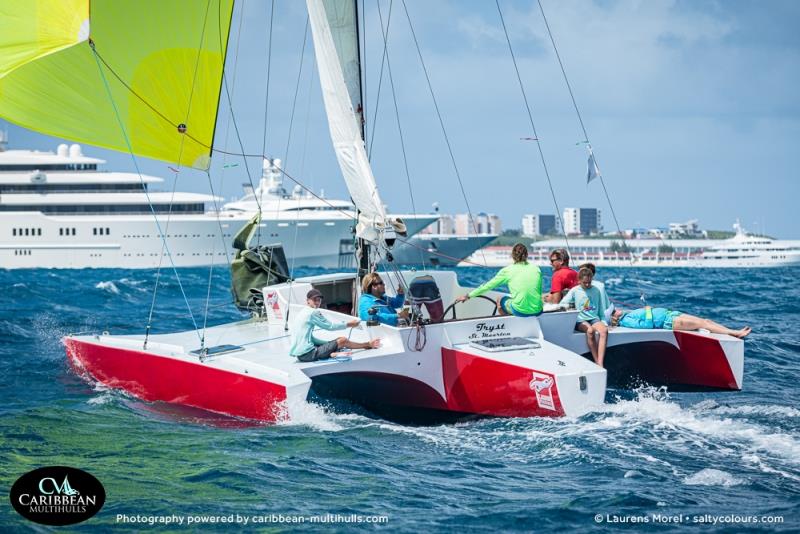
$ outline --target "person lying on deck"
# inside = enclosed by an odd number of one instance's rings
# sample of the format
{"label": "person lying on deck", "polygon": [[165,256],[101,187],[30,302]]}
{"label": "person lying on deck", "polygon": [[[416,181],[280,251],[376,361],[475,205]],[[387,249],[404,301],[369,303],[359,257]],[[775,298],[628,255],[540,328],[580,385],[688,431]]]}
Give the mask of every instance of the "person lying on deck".
{"label": "person lying on deck", "polygon": [[308,306],[299,311],[293,321],[292,334],[292,346],[289,354],[296,357],[300,362],[308,362],[329,359],[332,353],[343,348],[358,349],[368,349],[380,347],[380,340],[376,338],[367,342],[354,342],[345,337],[340,337],[331,341],[323,341],[313,337],[313,331],[316,327],[332,331],[358,326],[361,320],[357,319],[346,322],[338,322],[334,323],[325,318],[319,310],[323,298],[321,292],[315,288],[306,293]]}
{"label": "person lying on deck", "polygon": [[524,244],[516,243],[512,250],[512,259],[514,263],[503,268],[490,280],[471,292],[455,299],[456,302],[464,302],[469,299],[479,296],[501,285],[507,285],[510,295],[498,298],[496,304],[501,315],[510,315],[526,317],[541,315],[543,308],[541,290],[542,282],[541,273],[539,267],[528,262],[528,251]]}
{"label": "person lying on deck", "polygon": [[691,331],[692,330],[705,329],[712,333],[725,334],[742,339],[751,332],[751,328],[746,326],[739,330],[730,329],[711,320],[694,316],[677,311],[669,310],[665,308],[654,308],[648,306],[631,311],[615,310],[612,316],[612,326],[621,326],[636,329],[659,329]]}
{"label": "person lying on deck", "polygon": [[366,321],[371,319],[370,310],[374,308],[377,312],[374,316],[379,323],[387,324],[393,326],[397,326],[399,319],[407,320],[409,315],[408,310],[403,310],[399,313],[395,310],[403,306],[405,299],[404,291],[402,285],[398,286],[396,297],[387,297],[385,293],[385,284],[378,273],[369,273],[362,279],[362,294],[359,300],[359,315],[360,319]]}

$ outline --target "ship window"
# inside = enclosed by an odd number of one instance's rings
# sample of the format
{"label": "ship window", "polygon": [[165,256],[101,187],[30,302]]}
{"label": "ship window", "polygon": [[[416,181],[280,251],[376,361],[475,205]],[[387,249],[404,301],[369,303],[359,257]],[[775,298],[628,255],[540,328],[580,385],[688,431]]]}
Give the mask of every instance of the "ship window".
{"label": "ship window", "polygon": [[74,228],[71,229],[71,233],[74,237],[76,234],[76,229]]}
{"label": "ship window", "polygon": [[12,230],[12,235],[15,236],[17,235],[17,229],[15,228],[13,229]]}
{"label": "ship window", "polygon": [[29,230],[30,229],[26,228],[24,230],[24,235],[27,236],[29,235]]}
{"label": "ship window", "polygon": [[106,227],[105,229],[105,233],[106,235],[110,235],[110,228]]}
{"label": "ship window", "polygon": [[41,228],[38,228],[37,231],[37,235],[40,236],[42,235],[42,231]]}

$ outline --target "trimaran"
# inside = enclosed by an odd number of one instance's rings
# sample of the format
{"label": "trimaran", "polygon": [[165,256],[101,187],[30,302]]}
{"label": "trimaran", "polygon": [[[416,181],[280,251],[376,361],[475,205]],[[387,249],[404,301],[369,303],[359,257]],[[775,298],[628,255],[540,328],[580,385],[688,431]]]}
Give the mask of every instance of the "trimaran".
{"label": "trimaran", "polygon": [[[605,402],[607,371],[583,356],[588,352],[584,334],[574,332],[576,311],[557,311],[530,318],[495,316],[494,291],[485,299],[471,299],[445,320],[417,304],[411,325],[396,327],[369,322],[349,333],[356,342],[380,337],[381,347],[326,361],[302,364],[289,356],[291,313],[305,305],[305,293],[316,287],[335,308],[322,311],[333,320],[349,321],[359,294],[359,278],[389,256],[398,225],[387,217],[366,154],[362,133],[357,5],[354,0],[306,0],[330,133],[341,170],[358,215],[356,230],[359,271],[289,280],[279,249],[260,249],[269,259],[266,287],[254,288],[266,305],[249,320],[178,333],[133,335],[71,335],[63,339],[71,366],[89,379],[149,401],[178,403],[247,419],[273,421],[290,416],[305,403],[312,386],[319,394],[347,398],[375,409],[457,416],[480,415],[516,417],[580,415]],[[90,0],[19,1],[5,2],[0,13],[15,24],[0,36],[0,107],[4,118],[35,130],[204,170],[209,166],[234,1],[183,2]],[[703,332],[639,331],[617,328],[611,332],[606,362],[629,377],[677,386],[741,389],[743,341]],[[412,289],[422,279],[445,303],[466,292],[452,271],[400,271],[389,268],[384,275]],[[247,243],[256,221],[240,233],[241,260],[248,254]]]}

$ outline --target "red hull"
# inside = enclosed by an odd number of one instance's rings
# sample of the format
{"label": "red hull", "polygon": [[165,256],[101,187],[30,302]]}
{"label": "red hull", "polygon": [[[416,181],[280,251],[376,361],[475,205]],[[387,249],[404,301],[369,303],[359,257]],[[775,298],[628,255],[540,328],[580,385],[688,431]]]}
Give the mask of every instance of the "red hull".
{"label": "red hull", "polygon": [[92,378],[108,387],[122,389],[141,399],[149,401],[160,401],[191,406],[243,418],[272,422],[284,417],[283,403],[287,396],[285,387],[255,378],[210,367],[199,362],[195,363],[134,350],[115,348],[86,342],[67,339],[65,343],[70,362],[76,370],[88,372]]}
{"label": "red hull", "polygon": [[555,378],[552,374],[535,371],[535,374],[550,381],[545,393],[550,405],[549,409],[539,402],[544,396],[536,393],[532,384],[534,372],[530,369],[442,347],[442,361],[443,375],[447,399],[447,408],[454,411],[506,417],[561,416],[565,415],[555,382]]}
{"label": "red hull", "polygon": [[734,390],[740,389],[725,353],[719,341],[687,332],[674,331],[674,335],[679,347],[663,341],[647,341],[625,344],[609,347],[605,359],[610,385],[626,387],[642,381],[654,385],[666,385],[672,388],[685,389],[707,388],[711,389]]}

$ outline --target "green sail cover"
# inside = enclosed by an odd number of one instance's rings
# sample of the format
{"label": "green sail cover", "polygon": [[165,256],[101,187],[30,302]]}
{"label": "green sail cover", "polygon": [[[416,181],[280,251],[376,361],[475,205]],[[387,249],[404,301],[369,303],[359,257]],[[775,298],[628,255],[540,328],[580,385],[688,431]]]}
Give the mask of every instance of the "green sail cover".
{"label": "green sail cover", "polygon": [[[0,117],[24,127],[50,135],[126,152],[131,148],[135,154],[202,169],[208,168],[219,99],[233,0],[46,0],[1,0],[0,5]],[[91,41],[96,48],[97,58],[90,47]]]}

